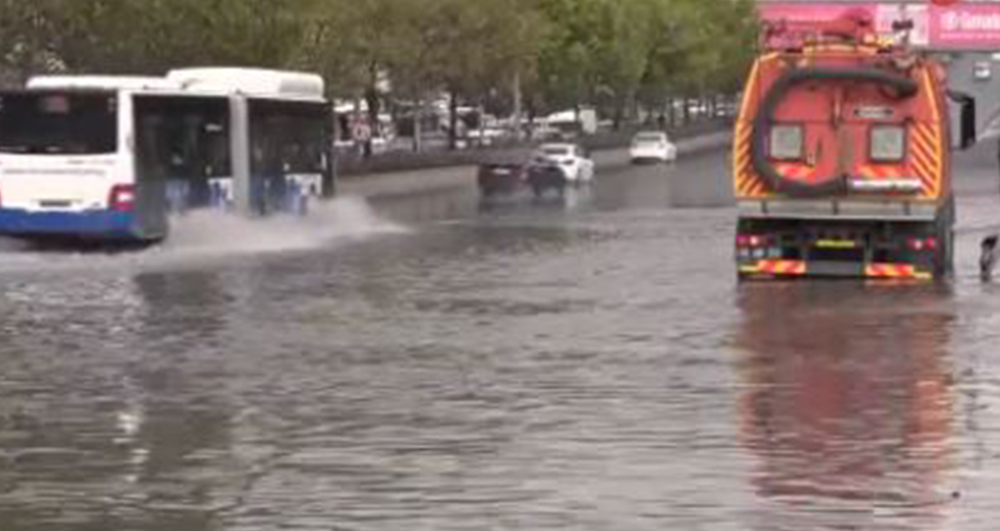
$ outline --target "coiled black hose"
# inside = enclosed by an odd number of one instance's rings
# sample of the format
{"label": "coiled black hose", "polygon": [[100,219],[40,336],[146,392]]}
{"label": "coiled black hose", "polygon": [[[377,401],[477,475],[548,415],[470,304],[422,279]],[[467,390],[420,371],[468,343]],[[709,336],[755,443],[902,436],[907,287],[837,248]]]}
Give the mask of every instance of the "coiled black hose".
{"label": "coiled black hose", "polygon": [[774,83],[764,100],[763,107],[758,114],[753,125],[752,148],[752,162],[754,170],[777,192],[795,197],[811,197],[843,194],[846,190],[846,183],[836,175],[814,183],[805,183],[785,177],[776,170],[770,159],[768,151],[768,138],[771,128],[775,121],[775,112],[789,91],[796,86],[809,81],[851,81],[876,84],[893,89],[897,98],[904,99],[915,96],[918,91],[918,84],[908,77],[871,68],[841,69],[809,67],[791,70]]}

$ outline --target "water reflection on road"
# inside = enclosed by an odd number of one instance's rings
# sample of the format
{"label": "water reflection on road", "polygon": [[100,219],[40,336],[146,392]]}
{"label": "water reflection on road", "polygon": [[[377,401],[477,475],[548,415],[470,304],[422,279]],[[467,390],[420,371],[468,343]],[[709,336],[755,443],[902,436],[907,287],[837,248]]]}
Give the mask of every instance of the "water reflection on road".
{"label": "water reflection on road", "polygon": [[766,504],[760,509],[759,529],[940,529],[956,492],[953,431],[955,402],[949,346],[956,318],[947,291],[939,288],[869,287],[831,283],[746,286],[738,303],[745,317],[735,340],[740,356],[740,371],[747,389],[740,401],[744,444],[758,460],[752,482]]}

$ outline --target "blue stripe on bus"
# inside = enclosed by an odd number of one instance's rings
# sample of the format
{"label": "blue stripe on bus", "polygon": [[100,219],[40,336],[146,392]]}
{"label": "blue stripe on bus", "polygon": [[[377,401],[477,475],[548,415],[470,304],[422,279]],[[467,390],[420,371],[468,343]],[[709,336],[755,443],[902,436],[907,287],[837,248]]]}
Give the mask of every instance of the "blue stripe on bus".
{"label": "blue stripe on bus", "polygon": [[31,212],[19,209],[0,209],[0,234],[15,236],[69,236],[134,239],[138,237],[135,230],[135,215],[130,212],[96,211],[78,212]]}

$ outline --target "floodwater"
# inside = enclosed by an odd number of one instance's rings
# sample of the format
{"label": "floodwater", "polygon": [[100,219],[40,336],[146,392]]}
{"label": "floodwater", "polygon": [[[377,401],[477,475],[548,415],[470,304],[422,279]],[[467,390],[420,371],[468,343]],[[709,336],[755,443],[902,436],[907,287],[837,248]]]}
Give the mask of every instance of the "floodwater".
{"label": "floodwater", "polygon": [[942,287],[828,282],[736,285],[731,254],[734,215],[724,152],[689,158],[674,167],[604,168],[592,193],[575,195],[567,205],[523,203],[481,210],[469,188],[375,201],[343,200],[305,223],[283,220],[251,225],[207,216],[186,219],[171,245],[139,254],[105,255],[33,252],[8,243],[0,253],[0,531],[159,531],[584,529],[589,530],[993,530],[1000,513],[993,488],[1000,476],[1000,308],[1000,288],[977,281],[978,240],[1000,223],[1000,184],[991,146],[961,158],[958,271],[954,281]]}

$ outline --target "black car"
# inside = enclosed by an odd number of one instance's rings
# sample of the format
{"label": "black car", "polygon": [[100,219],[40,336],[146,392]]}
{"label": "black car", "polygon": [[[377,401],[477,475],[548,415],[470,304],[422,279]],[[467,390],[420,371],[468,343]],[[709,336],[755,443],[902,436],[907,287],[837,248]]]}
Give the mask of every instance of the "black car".
{"label": "black car", "polygon": [[507,155],[494,157],[479,164],[478,173],[478,183],[481,194],[484,198],[502,197],[515,195],[527,187],[528,179],[526,160],[527,156],[515,155]]}

